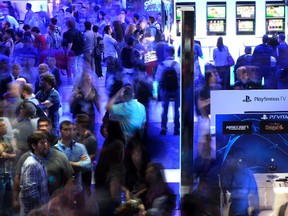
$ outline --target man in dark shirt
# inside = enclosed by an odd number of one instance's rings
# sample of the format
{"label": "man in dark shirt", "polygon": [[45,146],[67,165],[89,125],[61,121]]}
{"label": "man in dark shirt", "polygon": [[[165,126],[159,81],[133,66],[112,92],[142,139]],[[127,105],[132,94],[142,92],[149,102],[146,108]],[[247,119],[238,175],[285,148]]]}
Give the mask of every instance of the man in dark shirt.
{"label": "man in dark shirt", "polygon": [[57,90],[53,89],[56,83],[55,78],[52,74],[42,74],[40,78],[40,82],[41,90],[37,92],[35,97],[39,100],[42,105],[43,108],[48,112],[48,116],[50,119],[52,123],[52,132],[54,135],[58,135],[59,115],[58,111],[61,105],[60,104],[60,96]]}
{"label": "man in dark shirt", "polygon": [[63,35],[63,40],[64,44],[67,48],[67,52],[68,62],[67,67],[68,65],[67,71],[67,75],[71,77],[73,74],[74,78],[75,78],[81,69],[82,65],[82,60],[83,50],[80,49],[79,45],[81,42],[77,36],[78,32],[79,31],[75,29],[75,22],[72,20],[68,20],[66,23],[68,29]]}
{"label": "man in dark shirt", "polygon": [[274,53],[273,54],[273,49],[269,44],[268,46],[269,38],[267,34],[265,34],[262,38],[262,44],[256,46],[253,53],[253,61],[254,65],[259,67],[261,71],[262,77],[264,77],[264,88],[268,89],[272,89],[276,88],[276,81],[275,74],[271,67],[271,57],[273,57]]}
{"label": "man in dark shirt", "polygon": [[276,53],[277,65],[277,71],[276,76],[277,74],[277,80],[278,88],[281,89],[287,89],[288,87],[288,46],[286,42],[285,41],[286,37],[285,34],[281,34],[278,36],[278,40],[279,44],[277,47]]}

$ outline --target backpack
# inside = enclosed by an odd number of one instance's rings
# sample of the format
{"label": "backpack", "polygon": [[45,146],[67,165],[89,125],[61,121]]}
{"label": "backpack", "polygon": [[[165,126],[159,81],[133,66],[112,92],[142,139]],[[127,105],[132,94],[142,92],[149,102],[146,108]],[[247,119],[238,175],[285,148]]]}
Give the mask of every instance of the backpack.
{"label": "backpack", "polygon": [[76,38],[73,42],[74,51],[76,55],[80,55],[83,54],[86,46],[86,41],[84,33],[80,31],[75,29]]}
{"label": "backpack", "polygon": [[33,105],[36,109],[36,116],[39,117],[47,116],[42,107],[40,103],[37,105],[31,101],[27,100],[24,100],[23,104],[24,103],[29,103]]}
{"label": "backpack", "polygon": [[96,44],[95,51],[97,55],[102,55],[100,54],[104,53],[104,45],[103,38],[100,36],[99,35],[96,39]]}
{"label": "backpack", "polygon": [[173,61],[171,65],[171,66],[166,67],[163,63],[161,64],[165,67],[162,74],[161,85],[161,87],[165,90],[171,91],[179,89],[178,88],[178,80],[177,73],[174,67],[174,65],[178,62],[174,61]]}
{"label": "backpack", "polygon": [[160,42],[161,40],[162,31],[157,28],[158,27],[152,26],[151,27],[156,29],[155,42]]}

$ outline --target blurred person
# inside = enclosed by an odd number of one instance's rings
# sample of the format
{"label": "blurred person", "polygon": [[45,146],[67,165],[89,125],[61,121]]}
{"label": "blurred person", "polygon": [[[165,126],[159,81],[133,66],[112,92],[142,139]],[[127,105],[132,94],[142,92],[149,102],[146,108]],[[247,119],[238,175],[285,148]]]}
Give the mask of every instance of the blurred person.
{"label": "blurred person", "polygon": [[[158,65],[155,77],[159,84],[160,97],[162,101],[162,105],[163,109],[161,117],[161,128],[160,135],[166,135],[167,131],[168,114],[169,102],[173,100],[174,102],[174,135],[180,135],[180,116],[179,112],[180,100],[180,64],[176,61],[174,59],[175,50],[174,47],[167,46],[165,49],[165,61],[162,62],[162,64]],[[168,72],[170,76],[174,78],[172,79],[167,77]],[[171,71],[171,76],[170,74]]]}
{"label": "blurred person", "polygon": [[136,31],[136,25],[134,23],[130,23],[125,30],[124,35],[124,39],[127,45],[127,42],[128,38],[131,38],[129,37],[134,36],[134,32]]}
{"label": "blurred person", "polygon": [[82,58],[84,50],[82,50],[82,42],[80,36],[83,33],[81,32],[75,28],[75,22],[69,19],[66,23],[68,30],[65,32],[63,34],[64,47],[66,47],[67,48],[66,53],[68,59],[67,60],[67,76],[70,77],[73,75],[75,79],[82,71],[83,62]]}
{"label": "blurred person", "polygon": [[96,24],[99,28],[98,31],[100,35],[104,35],[104,28],[106,24],[104,19],[106,15],[104,11],[98,11],[98,14],[96,20]]}
{"label": "blurred person", "polygon": [[194,72],[195,70],[194,76],[195,78],[194,79],[201,83],[201,80],[205,80],[203,78],[203,74],[202,74],[199,62],[199,58],[203,59],[203,54],[200,41],[194,41]]}
{"label": "blurred person", "polygon": [[278,39],[279,44],[277,47],[276,57],[277,61],[277,66],[278,64],[277,70],[277,74],[276,72],[278,87],[280,89],[287,89],[288,87],[288,46],[286,42],[285,41],[286,37],[285,34],[279,34]]}
{"label": "blurred person", "polygon": [[119,49],[117,41],[112,37],[113,30],[111,26],[110,25],[106,25],[104,28],[104,35],[103,39],[104,47],[104,60],[106,63],[107,65],[108,58],[109,58],[113,59],[118,57]]}
{"label": "blurred person", "polygon": [[[98,157],[98,143],[97,139],[94,134],[90,130],[90,119],[88,115],[84,114],[77,114],[75,120],[75,133],[76,131],[75,141],[81,143],[86,147],[87,151],[88,154],[92,162],[95,161]],[[90,196],[91,193],[91,189],[90,187],[91,185],[92,173],[92,169],[89,171],[83,172],[82,175],[82,179],[84,187],[86,187],[86,190]]]}
{"label": "blurred person", "polygon": [[35,98],[38,99],[44,109],[48,112],[48,116],[50,119],[52,123],[52,133],[56,135],[58,134],[59,116],[59,109],[61,105],[60,102],[60,96],[58,91],[54,88],[56,83],[55,78],[52,74],[42,74],[40,78],[40,82],[41,90],[39,90],[36,94]]}
{"label": "blurred person", "polygon": [[221,162],[216,158],[215,160],[212,156],[211,137],[210,133],[205,135],[205,139],[199,140],[198,147],[198,155],[195,159],[193,166],[194,189],[193,194],[195,194],[203,205],[204,214],[211,216],[220,215],[220,198],[219,200],[220,195],[219,178],[218,178],[221,166]]}
{"label": "blurred person", "polygon": [[56,82],[56,88],[58,91],[61,85],[62,85],[62,81],[60,76],[60,72],[56,65],[57,63],[57,61],[55,57],[53,56],[47,56],[45,59],[46,64],[48,65],[48,69],[50,73],[54,75]]}
{"label": "blurred person", "polygon": [[121,204],[121,193],[124,192],[128,201],[129,197],[129,191],[123,186],[124,180],[124,143],[118,140],[115,140],[108,146],[103,147],[100,153],[99,159],[95,169],[95,188],[97,192],[96,194],[96,201],[98,202],[99,210],[99,215],[104,216],[111,216],[119,205]]}
{"label": "blurred person", "polygon": [[[114,40],[115,38],[118,44],[120,52],[121,50],[124,46],[124,36],[127,24],[123,21],[123,15],[120,14],[118,17],[118,20],[115,20],[112,22],[113,34],[112,33]],[[125,26],[122,26],[123,25]]]}
{"label": "blurred person", "polygon": [[204,214],[203,206],[200,199],[199,199],[197,195],[193,194],[185,194],[181,199],[181,215],[184,216],[199,216]]}
{"label": "blurred person", "polygon": [[4,119],[0,119],[0,143],[1,141],[0,148],[0,215],[7,216],[12,214],[11,204],[12,202],[11,198],[12,198],[11,194],[12,184],[13,186],[12,178],[14,174],[13,162],[16,157],[15,150],[15,146],[13,146],[13,140],[7,136],[7,127],[5,122]]}
{"label": "blurred person", "polygon": [[44,158],[49,151],[49,145],[44,135],[39,133],[34,133],[28,137],[27,141],[28,145],[31,150],[30,156],[24,162],[21,170],[20,185],[20,192],[19,196],[20,200],[20,215],[27,215],[32,209],[49,202],[50,196],[48,190],[48,179],[47,172],[45,166]]}
{"label": "blurred person", "polygon": [[32,19],[34,15],[34,12],[32,10],[32,4],[30,3],[26,3],[26,8],[27,12],[25,13],[24,22],[23,20],[24,25],[27,24],[29,24]]}
{"label": "blurred person", "polygon": [[125,203],[119,206],[116,210],[114,215],[119,216],[145,216],[146,214],[145,206],[143,204],[141,200],[134,199],[130,199],[132,200],[129,200]]}
{"label": "blurred person", "polygon": [[125,141],[124,133],[123,132],[120,124],[119,121],[109,119],[103,122],[103,126],[102,131],[105,130],[104,132],[105,134],[104,138],[105,138],[103,145],[103,148],[108,147],[109,147],[110,144],[116,140],[120,141],[124,143]]}
{"label": "blurred person", "polygon": [[96,25],[94,25],[93,28],[93,32],[95,33],[96,43],[94,54],[95,62],[95,71],[98,77],[98,78],[103,79],[102,66],[102,56],[104,53],[104,44],[102,35],[97,31],[99,31],[99,27]]}
{"label": "blurred person", "polygon": [[23,38],[24,34],[22,30],[20,30],[16,32],[15,35],[14,50],[20,49],[23,48],[24,44],[23,42]]}
{"label": "blurred person", "polygon": [[244,157],[239,153],[235,152],[231,152],[226,159],[221,169],[220,176],[220,180],[221,188],[223,192],[224,196],[228,193],[230,194],[230,198],[231,199],[227,200],[227,195],[224,199],[225,202],[230,204],[229,215],[245,216],[252,215],[258,215],[259,211],[259,198],[257,184],[255,178],[251,169],[247,165]]}
{"label": "blurred person", "polygon": [[97,88],[95,85],[95,79],[93,79],[92,74],[85,70],[78,80],[75,80],[74,86],[73,87],[71,96],[69,100],[70,104],[70,112],[72,113],[72,117],[75,118],[77,114],[86,114],[89,116],[90,120],[89,127],[92,133],[96,132],[95,131],[95,125],[96,115],[95,107],[99,114],[101,114],[100,105],[100,97],[98,93]]}
{"label": "blurred person", "polygon": [[147,166],[150,162],[151,160],[146,147],[145,148],[144,144],[136,137],[130,139],[128,143],[126,148],[125,163],[125,172],[126,170],[125,179],[125,185],[132,195],[132,197],[141,197],[141,194],[145,192],[147,188],[146,187],[147,181],[146,183],[145,173]]}
{"label": "blurred person", "polygon": [[88,171],[91,169],[92,163],[90,158],[84,145],[74,141],[73,139],[73,126],[71,121],[65,120],[61,122],[60,127],[61,138],[55,146],[55,148],[65,154],[69,161],[74,171],[74,181],[73,188],[75,204],[75,208],[80,212],[85,209],[85,197],[86,195],[85,188],[83,188],[82,176],[82,172]]}
{"label": "blurred person", "polygon": [[25,76],[22,72],[22,68],[20,64],[16,63],[12,64],[12,80],[15,81],[20,78],[24,78],[27,82],[29,82],[29,78]]}
{"label": "blurred person", "polygon": [[43,63],[39,64],[38,68],[38,72],[35,82],[34,88],[34,92],[37,93],[41,88],[40,83],[40,79],[41,75],[47,74],[51,74],[49,70],[49,68],[47,64],[46,63]]}
{"label": "blurred person", "polygon": [[143,136],[145,121],[146,123],[146,112],[145,107],[134,98],[134,90],[132,84],[127,84],[122,87],[107,103],[106,108],[110,115],[111,119],[119,120],[121,126],[125,137],[125,141],[128,142],[130,138],[134,136],[139,133],[141,137]]}
{"label": "blurred person", "polygon": [[4,94],[7,92],[8,88],[8,83],[9,83],[14,80],[13,79],[11,75],[10,59],[5,55],[0,54],[0,99],[4,99]]}
{"label": "blurred person", "polygon": [[18,22],[13,16],[9,15],[9,11],[8,8],[3,8],[2,10],[4,18],[4,21],[8,22],[12,25],[11,26],[14,30],[18,30],[19,28],[19,24]]}
{"label": "blurred person", "polygon": [[7,6],[9,13],[9,15],[13,17],[17,20],[18,20],[16,17],[14,7],[12,5],[11,1],[7,1]]}
{"label": "blurred person", "polygon": [[165,168],[161,165],[163,164],[155,163],[152,163],[148,164],[145,172],[145,176],[147,184],[147,191],[143,194],[141,196],[141,200],[142,198],[145,207],[148,210],[153,207],[153,203],[158,199],[156,198],[164,197],[164,196],[168,198],[170,205],[170,210],[172,213],[176,206],[176,201],[174,193],[165,180],[165,176],[162,174],[162,170]]}
{"label": "blurred person", "polygon": [[58,34],[60,33],[56,32],[56,28],[53,24],[49,24],[48,28],[48,32],[46,36],[47,45],[47,49],[51,51],[52,54],[53,52],[53,51],[60,48],[62,43],[62,37]]}
{"label": "blurred person", "polygon": [[264,77],[264,88],[269,89],[275,89],[277,84],[276,81],[275,75],[271,67],[271,59],[274,55],[273,48],[268,44],[269,42],[269,38],[267,34],[264,34],[262,38],[262,44],[257,45],[254,49],[252,56],[253,56],[253,65],[257,66],[260,68],[261,72],[261,77]]}
{"label": "blurred person", "polygon": [[227,90],[230,89],[230,67],[228,64],[227,58],[229,54],[229,50],[227,46],[224,45],[222,36],[221,38],[220,36],[217,40],[216,48],[213,49],[213,59],[215,63],[215,66],[220,78],[221,78],[221,85],[223,90]]}
{"label": "blurred person", "polygon": [[134,47],[135,41],[134,36],[133,38],[132,36],[127,39],[127,46],[123,47],[120,53],[120,58],[122,63],[123,69],[122,73],[124,74],[129,81],[130,82],[132,82],[132,78],[135,70],[134,69],[136,61],[136,59]]}
{"label": "blurred person", "polygon": [[31,33],[34,37],[33,45],[37,50],[39,57],[39,63],[43,63],[44,61],[43,57],[42,56],[43,50],[44,52],[47,48],[47,42],[45,36],[42,34],[41,33],[39,28],[35,26],[31,28]]}
{"label": "blurred person", "polygon": [[95,33],[91,30],[92,24],[93,23],[86,21],[84,23],[85,28],[85,32],[84,32],[86,44],[84,54],[84,59],[91,69],[91,70],[95,71],[95,62],[94,51],[96,47],[97,39]]}
{"label": "blurred person", "polygon": [[250,46],[245,46],[244,53],[243,55],[239,56],[234,67],[235,80],[237,81],[237,76],[236,72],[239,67],[244,66],[252,65],[252,47]]}
{"label": "blurred person", "polygon": [[234,85],[234,89],[237,90],[243,90],[256,89],[260,89],[262,88],[261,83],[257,83],[257,82],[250,79],[247,69],[246,70],[245,66],[242,66],[238,68],[236,72],[237,76],[237,80]]}
{"label": "blurred person", "polygon": [[55,33],[56,33],[61,36],[61,30],[62,30],[60,26],[58,24],[57,26],[58,20],[58,19],[54,17],[52,17],[50,21],[51,23],[50,24],[54,26],[55,30],[54,29]]}
{"label": "blurred person", "polygon": [[14,42],[14,31],[11,29],[7,29],[7,31],[6,29],[3,37],[5,45],[5,46],[9,48],[9,57],[12,57],[14,50],[15,47]]}

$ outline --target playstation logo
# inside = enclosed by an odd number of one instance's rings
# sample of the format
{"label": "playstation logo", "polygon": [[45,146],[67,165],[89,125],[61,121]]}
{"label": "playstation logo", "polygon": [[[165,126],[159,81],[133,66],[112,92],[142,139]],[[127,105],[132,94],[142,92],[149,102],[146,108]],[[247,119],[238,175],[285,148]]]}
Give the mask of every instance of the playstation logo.
{"label": "playstation logo", "polygon": [[268,118],[266,114],[263,114],[262,118],[261,116],[261,120],[267,120]]}
{"label": "playstation logo", "polygon": [[247,103],[252,101],[250,97],[251,96],[246,95],[246,97],[243,101],[243,102],[247,102]]}

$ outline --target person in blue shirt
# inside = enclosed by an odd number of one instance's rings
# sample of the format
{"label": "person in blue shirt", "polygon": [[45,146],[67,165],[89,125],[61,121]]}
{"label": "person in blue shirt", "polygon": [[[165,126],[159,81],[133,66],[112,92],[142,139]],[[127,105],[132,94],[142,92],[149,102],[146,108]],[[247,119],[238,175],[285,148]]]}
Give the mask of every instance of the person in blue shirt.
{"label": "person in blue shirt", "polygon": [[71,165],[74,170],[74,190],[75,209],[82,211],[85,207],[85,191],[82,182],[82,177],[81,173],[87,171],[91,170],[92,163],[90,158],[84,145],[76,142],[72,139],[73,135],[73,125],[71,121],[65,120],[61,122],[60,127],[61,138],[58,142],[54,147],[66,155]]}

